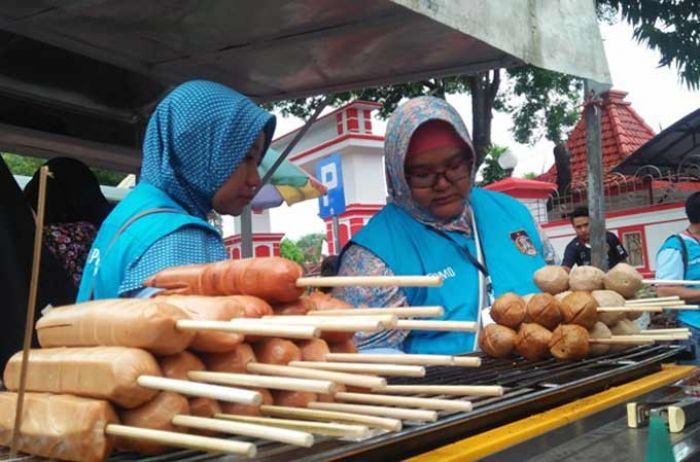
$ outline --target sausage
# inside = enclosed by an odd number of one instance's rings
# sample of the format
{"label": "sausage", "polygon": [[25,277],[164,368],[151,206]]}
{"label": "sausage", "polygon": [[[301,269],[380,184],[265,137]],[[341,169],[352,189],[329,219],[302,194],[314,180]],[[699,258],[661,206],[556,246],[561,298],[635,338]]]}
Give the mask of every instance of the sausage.
{"label": "sausage", "polygon": [[[116,413],[107,401],[84,398],[68,395],[57,395],[38,393],[24,393],[23,416],[18,448],[22,452],[47,458],[83,462],[99,462],[105,460],[112,449],[112,439],[104,434],[104,428],[109,424],[119,423]],[[17,394],[10,392],[0,392],[0,446],[10,446],[16,411]]]}
{"label": "sausage", "polygon": [[273,306],[274,315],[306,315],[310,311],[316,309],[316,305],[313,300],[307,296],[303,295],[300,298],[294,301],[282,304],[277,304]]}
{"label": "sausage", "polygon": [[296,286],[296,280],[303,275],[303,268],[295,262],[279,257],[265,257],[239,260],[226,260],[204,265],[190,265],[174,267],[161,271],[150,277],[144,282],[145,286],[165,289],[165,294],[202,295],[251,295],[259,297],[271,303],[282,303],[294,301],[302,295],[304,289]]}
{"label": "sausage", "polygon": [[[244,295],[235,296],[243,307],[245,318],[260,318],[267,316],[274,315],[273,307],[265,301],[257,297]],[[251,343],[259,341],[265,337],[248,335],[245,340]]]}
{"label": "sausage", "polygon": [[[210,297],[198,296],[170,295],[168,296],[157,296],[154,300],[171,304],[185,310],[192,319],[228,321],[234,318],[243,317],[244,311],[237,297]],[[193,350],[207,352],[224,352],[230,350],[244,341],[244,335],[212,331],[198,331],[188,348]]]}
{"label": "sausage", "polygon": [[145,299],[117,299],[115,300],[102,300],[54,308],[37,321],[36,328],[40,345],[45,348],[64,346],[118,346],[142,348],[158,355],[174,354],[186,349],[196,334],[191,331],[181,331],[176,329],[176,321],[191,318],[181,309],[166,303]]}
{"label": "sausage", "polygon": [[314,393],[302,391],[273,390],[272,393],[275,405],[281,406],[300,407],[307,407],[309,403],[317,401],[317,395]]}
{"label": "sausage", "polygon": [[526,315],[526,306],[524,301],[515,293],[509,292],[502,295],[495,300],[490,311],[490,315],[497,324],[508,327],[512,329],[517,329],[524,320]]}
{"label": "sausage", "polygon": [[159,364],[163,376],[169,378],[183,380],[189,380],[187,373],[190,371],[205,371],[205,364],[197,356],[187,351],[185,351],[177,354],[159,358]]}
{"label": "sausage", "polygon": [[300,349],[292,342],[288,340],[276,338],[268,338],[253,345],[255,356],[259,362],[269,364],[286,365],[291,361],[296,361],[302,358]]}
{"label": "sausage", "polygon": [[[317,401],[322,402],[336,402],[333,394],[317,394]],[[335,393],[337,393],[349,391],[344,384],[338,383],[336,381],[335,386]],[[366,392],[368,391],[363,391]]]}
{"label": "sausage", "polygon": [[[188,400],[190,415],[199,417],[210,418],[214,418],[214,416],[222,412],[220,405],[217,401],[209,398],[196,397]],[[204,436],[217,436],[219,433],[212,431],[197,429],[189,429],[192,433]]]}
{"label": "sausage", "polygon": [[[119,415],[121,422],[125,425],[158,430],[179,432],[184,433],[186,429],[175,426],[171,422],[174,416],[182,414],[189,415],[188,401],[184,396],[170,392],[161,392],[154,399],[135,409],[120,411]],[[144,454],[157,454],[167,451],[167,447],[154,442],[116,437],[115,446],[120,449],[138,452]]]}
{"label": "sausage", "polygon": [[[250,405],[226,402],[221,402],[220,404],[222,413],[226,414],[250,416],[259,416],[261,415],[259,407]],[[272,395],[269,390],[262,388],[253,388],[251,389],[260,393],[262,398],[261,405],[272,405],[274,402]],[[239,388],[245,388],[244,386]]]}
{"label": "sausage", "polygon": [[332,353],[357,353],[359,351],[353,338],[342,342],[329,342],[328,344],[329,348]]}
{"label": "sausage", "polygon": [[326,361],[326,356],[330,351],[328,344],[323,339],[310,339],[297,342],[296,345],[300,349],[302,360],[307,361]]}
{"label": "sausage", "polygon": [[[355,307],[345,302],[320,291],[314,291],[309,294],[309,299],[316,305],[315,309],[320,311],[324,310],[345,309],[351,309]],[[322,331],[321,338],[329,342],[333,342],[338,343],[347,341],[353,339],[354,333],[350,332],[344,332]]]}
{"label": "sausage", "polygon": [[250,362],[256,362],[256,358],[253,349],[249,344],[244,343],[239,345],[232,351],[224,353],[218,353],[202,354],[202,360],[204,361],[207,370],[215,372],[246,373],[246,365]]}
{"label": "sausage", "polygon": [[[108,400],[124,408],[134,408],[150,400],[156,395],[157,391],[141,387],[137,383],[137,378],[142,375],[161,376],[160,370],[154,357],[144,350],[122,347],[92,347],[90,348],[70,348],[36,349],[30,350],[28,363],[26,387],[28,391],[59,393],[67,393],[81,396]],[[20,368],[22,352],[18,352],[10,358],[5,368],[3,378],[6,387],[12,391],[19,389]]]}
{"label": "sausage", "polygon": [[479,347],[488,355],[495,358],[504,358],[510,356],[515,346],[517,335],[515,331],[508,327],[495,324],[490,324],[483,329],[479,336]]}

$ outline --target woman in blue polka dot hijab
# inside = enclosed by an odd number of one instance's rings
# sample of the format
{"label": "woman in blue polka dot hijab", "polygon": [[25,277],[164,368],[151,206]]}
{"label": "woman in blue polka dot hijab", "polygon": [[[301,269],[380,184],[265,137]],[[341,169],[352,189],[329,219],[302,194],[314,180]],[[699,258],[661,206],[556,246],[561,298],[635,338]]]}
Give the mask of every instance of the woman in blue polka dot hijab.
{"label": "woman in blue polka dot hijab", "polygon": [[273,136],[276,122],[275,117],[257,106],[246,97],[223,85],[208,81],[190,81],[178,86],[161,101],[152,115],[147,128],[143,148],[143,161],[140,181],[134,190],[117,206],[104,222],[90,252],[81,283],[78,301],[133,295],[141,290],[143,281],[154,273],[171,266],[218,261],[228,257],[218,231],[207,223],[206,216],[213,209],[222,214],[238,215],[251,200],[260,182],[257,167]]}

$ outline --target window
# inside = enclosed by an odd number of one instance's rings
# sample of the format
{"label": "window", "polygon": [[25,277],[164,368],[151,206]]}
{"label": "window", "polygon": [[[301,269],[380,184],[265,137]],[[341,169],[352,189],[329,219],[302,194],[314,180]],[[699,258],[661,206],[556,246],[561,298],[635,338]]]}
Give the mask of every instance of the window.
{"label": "window", "polygon": [[628,261],[630,265],[639,268],[645,268],[647,265],[645,260],[644,243],[642,233],[641,231],[622,232],[622,243],[629,255]]}

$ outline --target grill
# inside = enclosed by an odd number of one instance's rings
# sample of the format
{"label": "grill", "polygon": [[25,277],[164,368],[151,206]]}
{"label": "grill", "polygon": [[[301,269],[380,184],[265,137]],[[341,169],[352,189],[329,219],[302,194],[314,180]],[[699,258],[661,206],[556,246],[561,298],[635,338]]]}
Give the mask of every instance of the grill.
{"label": "grill", "polygon": [[[257,440],[258,456],[253,460],[228,455],[224,460],[251,460],[263,462],[334,460],[357,461],[382,461],[406,458],[556,406],[603,390],[611,386],[627,382],[660,370],[662,362],[667,362],[683,353],[685,348],[677,345],[657,345],[637,348],[581,361],[563,362],[552,359],[533,363],[522,360],[500,360],[484,357],[480,368],[428,367],[424,378],[390,378],[389,384],[437,384],[503,385],[507,392],[501,397],[473,399],[474,409],[466,413],[442,412],[435,423],[418,423],[404,422],[404,430],[393,433],[380,433],[361,441],[354,441],[317,437],[313,448],[300,448]],[[220,456],[190,451],[175,451],[159,456],[147,457],[119,452],[110,458],[110,462],[188,462],[222,460]],[[11,461],[33,462],[37,457],[21,457]],[[0,459],[7,459],[7,451],[2,448]],[[463,399],[446,396],[442,398]]]}

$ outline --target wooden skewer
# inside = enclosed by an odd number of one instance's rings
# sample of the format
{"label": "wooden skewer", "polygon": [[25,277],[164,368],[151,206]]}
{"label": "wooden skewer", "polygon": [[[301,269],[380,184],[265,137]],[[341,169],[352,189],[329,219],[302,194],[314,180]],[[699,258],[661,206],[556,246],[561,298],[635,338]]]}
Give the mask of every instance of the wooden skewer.
{"label": "wooden skewer", "polygon": [[315,321],[311,317],[308,321],[302,316],[291,319],[282,319],[285,318],[292,318],[292,316],[278,316],[257,319],[239,320],[240,324],[251,323],[260,323],[264,325],[273,326],[279,325],[284,326],[311,326],[322,331],[351,332],[375,332],[385,330],[381,321],[370,319],[354,319],[356,318],[343,319],[332,317],[323,318],[325,321]]}
{"label": "wooden skewer", "polygon": [[291,325],[313,325],[323,331],[328,330],[339,332],[343,331],[348,332],[364,331],[371,332],[382,330],[387,327],[392,328],[396,326],[397,318],[392,315],[386,315],[382,316],[376,316],[348,317],[344,318],[334,317],[312,316],[270,316],[262,318],[258,321]]}
{"label": "wooden skewer", "polygon": [[380,394],[340,392],[334,394],[334,398],[350,402],[398,406],[411,407],[436,410],[442,410],[468,412],[472,410],[472,403],[468,401],[429,398],[409,397]]}
{"label": "wooden skewer", "polygon": [[241,318],[230,321],[183,320],[177,321],[176,327],[181,330],[195,330],[193,331],[207,330],[227,332],[249,335],[304,339],[318,338],[320,335],[320,329],[310,325],[280,325],[262,321],[259,319],[249,319]]}
{"label": "wooden skewer", "polygon": [[643,303],[641,304],[650,303],[656,305],[657,302],[676,301],[680,300],[680,296],[669,296],[665,297],[656,297],[636,299],[627,300],[625,304],[634,304]]}
{"label": "wooden skewer", "polygon": [[190,396],[204,397],[223,401],[256,406],[260,404],[262,400],[260,393],[256,391],[192,382],[185,380],[181,380],[162,377],[144,375],[137,378],[137,383],[141,386],[145,388],[174,392]]}
{"label": "wooden skewer", "polygon": [[[603,344],[614,345],[618,344],[625,345],[643,345],[654,344],[654,340],[646,336],[615,336],[608,338],[590,338],[588,343],[595,344]],[[639,337],[646,337],[644,338],[637,338]]]}
{"label": "wooden skewer", "polygon": [[686,334],[690,333],[689,328],[665,328],[661,329],[648,329],[640,331],[640,335],[661,334]]}
{"label": "wooden skewer", "polygon": [[402,330],[419,330],[442,331],[456,331],[473,332],[477,330],[477,322],[461,321],[437,321],[415,320],[398,320],[396,328]]}
{"label": "wooden skewer", "polygon": [[437,420],[437,412],[430,410],[422,410],[398,408],[393,407],[351,404],[323,402],[312,402],[308,404],[308,408],[319,410],[336,411],[378,416],[382,416],[406,420],[433,422]]}
{"label": "wooden skewer", "polygon": [[503,386],[491,385],[480,386],[478,385],[389,385],[383,388],[375,390],[385,393],[408,394],[452,395],[459,396],[502,396],[504,392]]}
{"label": "wooden skewer", "polygon": [[390,314],[399,317],[438,317],[444,315],[444,308],[440,306],[426,306],[424,307],[391,307],[342,309],[313,311],[309,311],[308,315],[321,316],[354,316],[373,315],[379,312],[383,314]]}
{"label": "wooden skewer", "polygon": [[339,362],[313,361],[290,361],[289,366],[315,369],[336,371],[352,373],[373,374],[384,376],[424,377],[426,373],[425,368],[420,366],[412,365],[378,364],[349,363]]}
{"label": "wooden skewer", "polygon": [[672,306],[668,306],[662,307],[666,310],[699,310],[700,306],[698,305],[674,305]]}
{"label": "wooden skewer", "polygon": [[257,450],[254,444],[247,442],[228,440],[180,433],[126,426],[114,424],[110,424],[105,427],[105,433],[109,435],[114,436],[151,441],[168,446],[200,450],[210,452],[234,454],[252,457],[256,455]]}
{"label": "wooden skewer", "polygon": [[311,447],[314,442],[314,438],[311,433],[250,423],[228,421],[185,415],[178,415],[172,418],[172,423],[178,426],[245,436],[280,442],[292,445],[306,447]]}
{"label": "wooden skewer", "polygon": [[216,414],[215,418],[220,419],[245,422],[255,423],[282,428],[294,429],[327,436],[358,438],[366,438],[369,434],[369,430],[368,426],[310,421],[287,419],[281,419],[268,417],[246,416],[226,414]]}
{"label": "wooden skewer", "polygon": [[[671,301],[650,302],[642,303],[634,303],[632,304],[626,303],[625,306],[652,306],[668,308],[678,307],[682,307],[687,306],[683,300],[674,300],[676,301],[671,300]],[[689,306],[695,306],[694,304]]]}
{"label": "wooden skewer", "polygon": [[334,382],[326,380],[319,380],[303,379],[287,377],[278,377],[262,375],[200,371],[189,371],[188,378],[192,380],[227,385],[275,389],[280,390],[300,391],[323,394],[331,394],[335,392],[336,387]]}
{"label": "wooden skewer", "polygon": [[476,357],[457,357],[446,355],[416,354],[372,354],[350,353],[329,353],[324,357],[328,361],[332,361],[358,363],[387,363],[417,365],[430,365],[478,367],[481,363],[481,359]]}
{"label": "wooden skewer", "polygon": [[343,412],[317,410],[315,409],[288,407],[286,406],[261,405],[260,409],[262,413],[273,416],[282,417],[295,417],[305,419],[309,419],[329,421],[350,422],[369,426],[375,428],[380,428],[391,431],[400,431],[402,427],[402,422],[398,419]]}
{"label": "wooden skewer", "polygon": [[438,276],[335,276],[331,277],[305,277],[297,279],[296,283],[297,287],[388,287],[394,286],[399,287],[440,287],[442,284],[442,278]]}
{"label": "wooden skewer", "polygon": [[643,306],[629,306],[607,307],[598,307],[596,311],[601,312],[660,312],[664,309],[660,307],[656,307],[641,305]]}
{"label": "wooden skewer", "polygon": [[654,285],[687,285],[696,286],[700,285],[700,281],[694,280],[671,280],[649,279],[644,279],[641,281],[645,284]]}
{"label": "wooden skewer", "polygon": [[249,372],[268,375],[324,380],[328,380],[347,385],[380,389],[386,386],[386,379],[371,375],[351,374],[342,372],[319,370],[306,368],[249,362],[246,367]]}
{"label": "wooden skewer", "polygon": [[30,284],[27,305],[27,311],[25,319],[25,330],[23,339],[22,360],[20,367],[20,375],[16,408],[10,446],[10,459],[15,458],[17,454],[23,413],[24,394],[26,386],[26,380],[29,362],[29,353],[31,346],[32,335],[34,324],[38,287],[44,224],[47,183],[47,177],[51,175],[48,166],[42,166],[40,170],[37,213],[34,237],[33,256]]}

